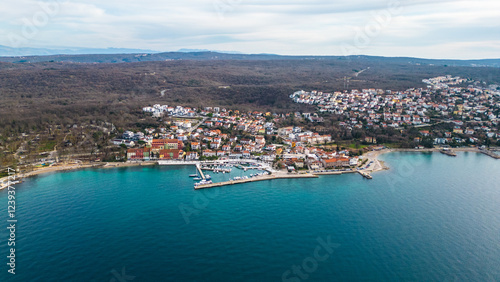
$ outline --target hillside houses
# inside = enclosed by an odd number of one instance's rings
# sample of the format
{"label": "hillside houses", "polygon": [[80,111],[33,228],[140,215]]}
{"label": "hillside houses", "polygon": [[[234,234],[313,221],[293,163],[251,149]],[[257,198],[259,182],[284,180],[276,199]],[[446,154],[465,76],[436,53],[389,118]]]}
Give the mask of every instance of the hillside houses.
{"label": "hillside houses", "polygon": [[[500,91],[495,88],[485,88],[477,86],[476,82],[466,88],[458,85],[471,81],[457,77],[453,77],[449,75],[423,80],[430,86],[426,89],[409,89],[405,91],[396,91],[377,89],[367,89],[328,93],[316,91],[307,92],[302,90],[294,93],[289,96],[294,102],[315,105],[320,113],[329,113],[344,116],[344,120],[338,123],[349,130],[367,128],[406,128],[413,126],[421,127],[430,126],[434,123],[444,122],[456,125],[453,134],[461,136],[455,140],[474,140],[462,138],[468,136],[494,138],[498,132],[500,105]],[[474,124],[484,126],[496,134],[481,135],[478,130],[466,129]],[[288,132],[277,132],[283,136],[291,134],[290,129],[282,129]],[[441,135],[445,132],[431,132],[428,136]],[[304,114],[305,119],[311,114]],[[446,133],[447,137],[451,137],[451,134]]]}
{"label": "hillside houses", "polygon": [[[354,163],[347,152],[325,152],[317,147],[333,142],[331,135],[314,132],[310,128],[321,128],[322,132],[328,132],[328,125],[331,121],[335,130],[341,129],[349,137],[349,131],[357,131],[357,141],[370,145],[386,142],[387,138],[377,132],[388,132],[406,138],[406,146],[432,146],[433,141],[437,144],[481,143],[487,138],[498,139],[499,135],[500,94],[499,90],[482,88],[474,84],[464,88],[462,83],[470,81],[448,76],[423,81],[432,87],[397,91],[370,88],[359,90],[327,92],[315,91],[298,91],[289,96],[295,102],[316,106],[316,112],[294,112],[277,114],[269,112],[228,110],[220,107],[204,107],[200,109],[181,106],[155,105],[143,108],[144,112],[150,113],[154,116],[162,116],[162,125],[157,128],[147,128],[140,132],[127,131],[113,141],[114,145],[128,146],[127,156],[129,160],[180,159],[189,160],[251,158],[269,161],[284,161],[287,166],[317,168],[350,166]],[[278,126],[289,124],[299,124],[304,126]],[[284,158],[284,154],[295,155],[290,158]],[[321,124],[328,119],[328,124]]]}

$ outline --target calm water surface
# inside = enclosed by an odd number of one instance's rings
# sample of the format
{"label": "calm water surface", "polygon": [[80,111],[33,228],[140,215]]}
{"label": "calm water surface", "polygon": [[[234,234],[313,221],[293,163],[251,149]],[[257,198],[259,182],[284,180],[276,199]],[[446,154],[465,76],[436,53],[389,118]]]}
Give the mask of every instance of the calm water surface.
{"label": "calm water surface", "polygon": [[[1,228],[0,233],[1,281],[283,281],[359,281],[500,281],[500,161],[476,153],[461,153],[455,158],[436,153],[392,153],[382,156],[392,170],[374,174],[373,180],[363,179],[360,175],[324,176],[317,179],[301,179],[258,182],[199,191],[193,190],[193,180],[187,176],[194,173],[194,167],[142,167],[102,170],[86,170],[45,175],[29,179],[17,186],[16,275],[8,274],[7,191],[0,191]],[[213,174],[216,181],[230,176]],[[233,175],[242,175],[241,171],[234,171]],[[330,243],[329,249],[323,246]]]}

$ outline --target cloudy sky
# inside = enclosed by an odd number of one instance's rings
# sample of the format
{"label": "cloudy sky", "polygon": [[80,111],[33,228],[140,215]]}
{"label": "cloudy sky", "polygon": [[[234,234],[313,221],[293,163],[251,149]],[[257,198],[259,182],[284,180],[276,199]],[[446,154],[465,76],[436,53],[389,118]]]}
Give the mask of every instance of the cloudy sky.
{"label": "cloudy sky", "polygon": [[459,1],[453,0],[352,0],[348,1],[326,0],[195,0],[183,1],[161,0],[109,0],[105,1],[89,0],[17,0],[3,2],[0,8],[0,45],[15,47],[47,47],[132,48],[171,51],[183,48],[237,51],[248,53],[270,53],[292,55],[343,55],[360,54],[390,56],[407,56],[429,58],[452,58],[461,59],[484,58],[500,58],[500,0]]}

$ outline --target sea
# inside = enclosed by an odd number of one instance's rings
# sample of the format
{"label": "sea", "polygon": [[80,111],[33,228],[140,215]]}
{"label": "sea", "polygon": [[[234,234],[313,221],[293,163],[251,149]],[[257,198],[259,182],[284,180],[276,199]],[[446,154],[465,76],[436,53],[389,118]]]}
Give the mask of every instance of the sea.
{"label": "sea", "polygon": [[[478,153],[462,152],[453,157],[438,153],[393,152],[379,156],[391,170],[374,173],[371,181],[358,174],[328,175],[313,179],[280,179],[202,190],[193,190],[194,166],[156,166],[107,169],[90,169],[40,175],[15,186],[15,275],[8,272],[11,253],[7,190],[0,191],[0,281],[333,281],[500,281],[500,161]],[[234,168],[230,175],[210,173],[215,181],[255,173]]]}

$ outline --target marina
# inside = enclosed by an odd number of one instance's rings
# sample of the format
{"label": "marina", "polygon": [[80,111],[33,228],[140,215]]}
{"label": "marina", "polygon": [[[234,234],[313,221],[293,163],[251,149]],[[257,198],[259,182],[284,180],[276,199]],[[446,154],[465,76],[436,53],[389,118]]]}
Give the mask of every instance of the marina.
{"label": "marina", "polygon": [[[291,173],[273,170],[268,164],[252,160],[223,160],[219,161],[206,162],[168,161],[159,161],[158,164],[163,165],[195,165],[197,174],[190,174],[189,177],[198,182],[194,183],[194,189],[204,189],[259,181],[279,179],[302,178],[317,178],[321,175],[337,175],[353,173],[358,173],[366,179],[372,179],[370,172],[376,171],[371,166],[374,162],[370,162],[367,166],[360,170],[348,169],[321,170],[311,171],[307,171],[300,173]],[[219,176],[216,181],[212,181],[211,177],[203,173],[203,171],[212,171],[215,173],[229,174],[234,173],[235,169],[242,173],[251,170],[256,170],[260,172],[245,175],[241,174],[230,178],[223,177],[222,182]]]}

